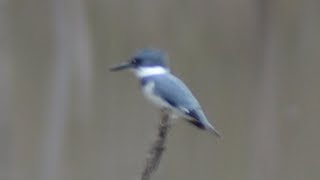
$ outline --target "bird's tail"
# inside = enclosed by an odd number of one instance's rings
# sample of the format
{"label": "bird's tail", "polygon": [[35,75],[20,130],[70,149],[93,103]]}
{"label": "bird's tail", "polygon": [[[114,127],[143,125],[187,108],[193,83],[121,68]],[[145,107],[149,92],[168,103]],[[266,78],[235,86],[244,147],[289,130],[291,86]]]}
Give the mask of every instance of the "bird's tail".
{"label": "bird's tail", "polygon": [[198,120],[201,122],[204,127],[204,129],[208,131],[212,134],[220,138],[221,136],[221,135],[215,128],[207,119],[203,111],[202,110],[198,110],[197,112],[198,116]]}
{"label": "bird's tail", "polygon": [[202,110],[196,110],[198,111],[194,111],[190,114],[189,115],[194,118],[194,120],[190,120],[189,122],[201,129],[202,129],[206,130],[212,134],[218,137],[221,137],[221,134],[215,129],[213,125],[211,125],[209,121],[207,119]]}
{"label": "bird's tail", "polygon": [[221,136],[222,135],[218,132],[220,131],[217,131],[208,121],[208,124],[207,122],[205,126],[206,130],[207,130],[211,133],[220,138]]}

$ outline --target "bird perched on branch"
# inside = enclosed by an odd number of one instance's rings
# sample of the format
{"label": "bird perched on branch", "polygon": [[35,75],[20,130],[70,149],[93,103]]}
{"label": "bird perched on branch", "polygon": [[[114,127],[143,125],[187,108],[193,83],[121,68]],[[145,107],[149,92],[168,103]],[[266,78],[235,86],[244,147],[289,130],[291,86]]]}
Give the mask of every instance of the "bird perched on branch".
{"label": "bird perched on branch", "polygon": [[112,71],[117,71],[127,69],[131,69],[140,81],[140,83],[145,97],[162,110],[169,110],[171,117],[179,117],[185,119],[190,123],[201,129],[209,131],[220,138],[220,133],[209,123],[199,103],[185,84],[171,73],[166,62],[166,55],[160,50],[149,48],[140,50],[131,58],[126,62],[110,69]]}

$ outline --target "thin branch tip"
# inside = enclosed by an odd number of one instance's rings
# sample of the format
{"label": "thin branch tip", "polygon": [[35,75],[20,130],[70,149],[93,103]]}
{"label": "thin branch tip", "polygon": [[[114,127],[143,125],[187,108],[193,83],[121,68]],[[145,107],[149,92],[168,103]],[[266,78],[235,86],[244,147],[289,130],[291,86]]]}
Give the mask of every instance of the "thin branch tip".
{"label": "thin branch tip", "polygon": [[152,175],[157,169],[160,163],[163,152],[166,150],[165,142],[166,144],[167,137],[170,127],[170,118],[168,113],[166,112],[162,112],[162,115],[161,120],[158,127],[158,134],[156,139],[152,145],[148,155],[147,156],[146,163],[143,171],[141,175],[141,180],[150,180],[150,179]]}

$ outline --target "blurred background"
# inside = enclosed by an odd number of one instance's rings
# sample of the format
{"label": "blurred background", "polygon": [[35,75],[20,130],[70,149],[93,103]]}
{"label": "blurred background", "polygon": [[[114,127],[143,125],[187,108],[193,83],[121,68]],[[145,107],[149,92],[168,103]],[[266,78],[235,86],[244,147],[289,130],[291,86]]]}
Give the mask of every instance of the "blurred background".
{"label": "blurred background", "polygon": [[208,116],[224,136],[221,140],[194,128],[182,121],[177,123],[170,132],[167,150],[153,179],[216,180],[220,179],[259,180],[316,180],[320,178],[320,143],[319,139],[320,117],[320,59],[320,0],[200,0],[196,1],[162,0],[121,0],[0,0],[0,180],[85,180],[90,179],[101,180],[138,179],[143,168],[148,150],[156,135],[159,113],[143,97],[139,89],[137,80],[129,72],[109,73],[108,67],[128,59],[138,48],[147,47],[160,48],[168,53],[173,72],[184,80],[199,100]]}

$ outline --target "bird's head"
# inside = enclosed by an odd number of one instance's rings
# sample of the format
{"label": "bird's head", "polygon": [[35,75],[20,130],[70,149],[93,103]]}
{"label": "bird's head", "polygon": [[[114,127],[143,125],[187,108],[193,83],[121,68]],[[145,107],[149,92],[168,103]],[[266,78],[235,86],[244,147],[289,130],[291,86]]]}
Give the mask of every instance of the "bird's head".
{"label": "bird's head", "polygon": [[109,69],[112,71],[118,71],[128,69],[130,69],[134,71],[138,77],[142,77],[150,75],[161,74],[169,71],[169,67],[167,65],[167,59],[165,53],[159,50],[150,48],[146,48],[141,50],[140,50],[132,57],[126,62],[116,66],[115,66]]}

